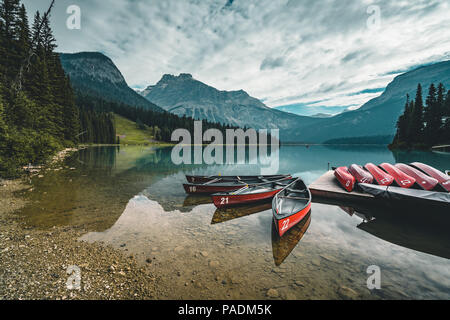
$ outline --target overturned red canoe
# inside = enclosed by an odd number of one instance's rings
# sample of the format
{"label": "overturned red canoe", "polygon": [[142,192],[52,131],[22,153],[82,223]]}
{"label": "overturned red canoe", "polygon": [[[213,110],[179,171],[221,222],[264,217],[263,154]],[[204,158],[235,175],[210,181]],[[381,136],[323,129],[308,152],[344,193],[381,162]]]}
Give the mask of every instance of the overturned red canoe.
{"label": "overturned red canoe", "polygon": [[412,187],[415,183],[416,179],[408,175],[402,171],[391,164],[387,163],[383,163],[379,166],[383,169],[394,178],[396,184],[400,187],[404,188],[408,188]]}
{"label": "overturned red canoe", "polygon": [[339,182],[343,188],[349,192],[353,191],[356,181],[355,177],[350,173],[347,167],[338,167],[334,172],[334,174],[336,178]]}
{"label": "overturned red canoe", "polygon": [[450,192],[450,177],[442,172],[428,165],[422,163],[416,162],[410,164],[412,165],[412,166],[422,171],[428,175],[438,180],[439,184],[447,191]]}
{"label": "overturned red canoe", "polygon": [[311,194],[305,183],[300,179],[298,179],[279,192],[274,198],[272,202],[272,211],[275,224],[280,237],[304,219],[311,210]]}
{"label": "overturned red canoe", "polygon": [[384,171],[382,170],[377,166],[372,163],[367,163],[364,168],[373,176],[374,180],[378,185],[387,186],[391,185],[394,181],[394,178],[390,175]]}
{"label": "overturned red canoe", "polygon": [[285,180],[251,187],[246,186],[236,191],[231,192],[217,193],[212,195],[212,199],[216,207],[220,208],[237,205],[262,201],[268,200],[272,199],[275,195],[288,185],[293,182],[294,178],[289,180]]}
{"label": "overturned red canoe", "polygon": [[438,184],[438,180],[433,178],[414,168],[408,165],[400,163],[399,163],[394,166],[399,169],[406,174],[412,177],[417,180],[416,181],[417,185],[421,188],[429,191],[434,189]]}
{"label": "overturned red canoe", "polygon": [[361,165],[352,164],[349,168],[348,170],[353,177],[355,177],[356,181],[359,183],[369,183],[369,184],[373,183],[374,178],[373,177],[370,173],[360,166]]}

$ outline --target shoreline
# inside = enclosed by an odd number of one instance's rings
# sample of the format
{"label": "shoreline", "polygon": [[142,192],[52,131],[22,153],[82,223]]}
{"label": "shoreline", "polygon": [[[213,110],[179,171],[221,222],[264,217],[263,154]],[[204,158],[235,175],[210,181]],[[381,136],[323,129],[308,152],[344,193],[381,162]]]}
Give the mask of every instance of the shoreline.
{"label": "shoreline", "polygon": [[[146,268],[140,264],[133,255],[126,256],[124,252],[102,244],[88,243],[78,239],[88,231],[81,227],[54,227],[48,230],[43,230],[31,227],[24,222],[24,217],[16,214],[28,204],[27,193],[33,191],[33,185],[24,176],[13,180],[4,180],[0,186],[0,300],[27,300],[31,299],[70,300],[77,300],[92,299],[99,300],[120,299],[156,299],[164,294],[161,290],[162,286],[157,286],[158,279]],[[69,290],[66,285],[72,274],[68,274],[69,266],[75,266],[80,269],[81,284],[79,289]],[[36,175],[52,166],[60,164],[75,149],[65,149],[56,154],[50,162],[32,174]]]}

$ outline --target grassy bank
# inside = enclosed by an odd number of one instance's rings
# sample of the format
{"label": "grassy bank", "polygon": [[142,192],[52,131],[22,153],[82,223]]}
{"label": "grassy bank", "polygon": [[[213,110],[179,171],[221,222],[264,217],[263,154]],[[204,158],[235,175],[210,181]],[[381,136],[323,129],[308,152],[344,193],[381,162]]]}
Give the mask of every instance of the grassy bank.
{"label": "grassy bank", "polygon": [[154,133],[152,129],[147,126],[143,125],[140,126],[136,123],[116,114],[115,116],[116,134],[120,139],[120,144],[133,145],[141,145],[156,144],[159,142],[154,139]]}

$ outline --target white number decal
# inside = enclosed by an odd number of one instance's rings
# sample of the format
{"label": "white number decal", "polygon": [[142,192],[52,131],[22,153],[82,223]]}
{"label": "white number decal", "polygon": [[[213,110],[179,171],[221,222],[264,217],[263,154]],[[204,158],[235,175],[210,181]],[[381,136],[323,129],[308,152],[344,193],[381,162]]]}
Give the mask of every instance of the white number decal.
{"label": "white number decal", "polygon": [[282,229],[281,230],[283,231],[287,229],[288,229],[290,220],[288,219],[284,221],[283,221],[282,225]]}
{"label": "white number decal", "polygon": [[194,186],[190,187],[190,192],[196,192],[196,188],[197,187]]}
{"label": "white number decal", "polygon": [[229,202],[229,198],[227,197],[225,198],[221,198],[221,203],[222,205],[230,203]]}
{"label": "white number decal", "polygon": [[411,183],[411,181],[409,180],[402,180],[401,183],[403,185],[407,185]]}

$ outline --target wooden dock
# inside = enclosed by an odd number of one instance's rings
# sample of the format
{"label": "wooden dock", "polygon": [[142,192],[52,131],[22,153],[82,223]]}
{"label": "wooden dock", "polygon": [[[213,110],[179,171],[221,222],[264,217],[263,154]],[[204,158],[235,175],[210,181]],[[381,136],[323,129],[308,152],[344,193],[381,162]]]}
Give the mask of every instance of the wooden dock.
{"label": "wooden dock", "polygon": [[441,145],[437,146],[433,146],[432,148],[432,151],[439,152],[443,152],[450,153],[450,145]]}
{"label": "wooden dock", "polygon": [[309,187],[314,200],[328,199],[346,202],[347,201],[357,202],[364,201],[371,201],[375,199],[374,196],[362,192],[356,191],[348,192],[341,187],[335,177],[333,171],[329,171],[312,183]]}

